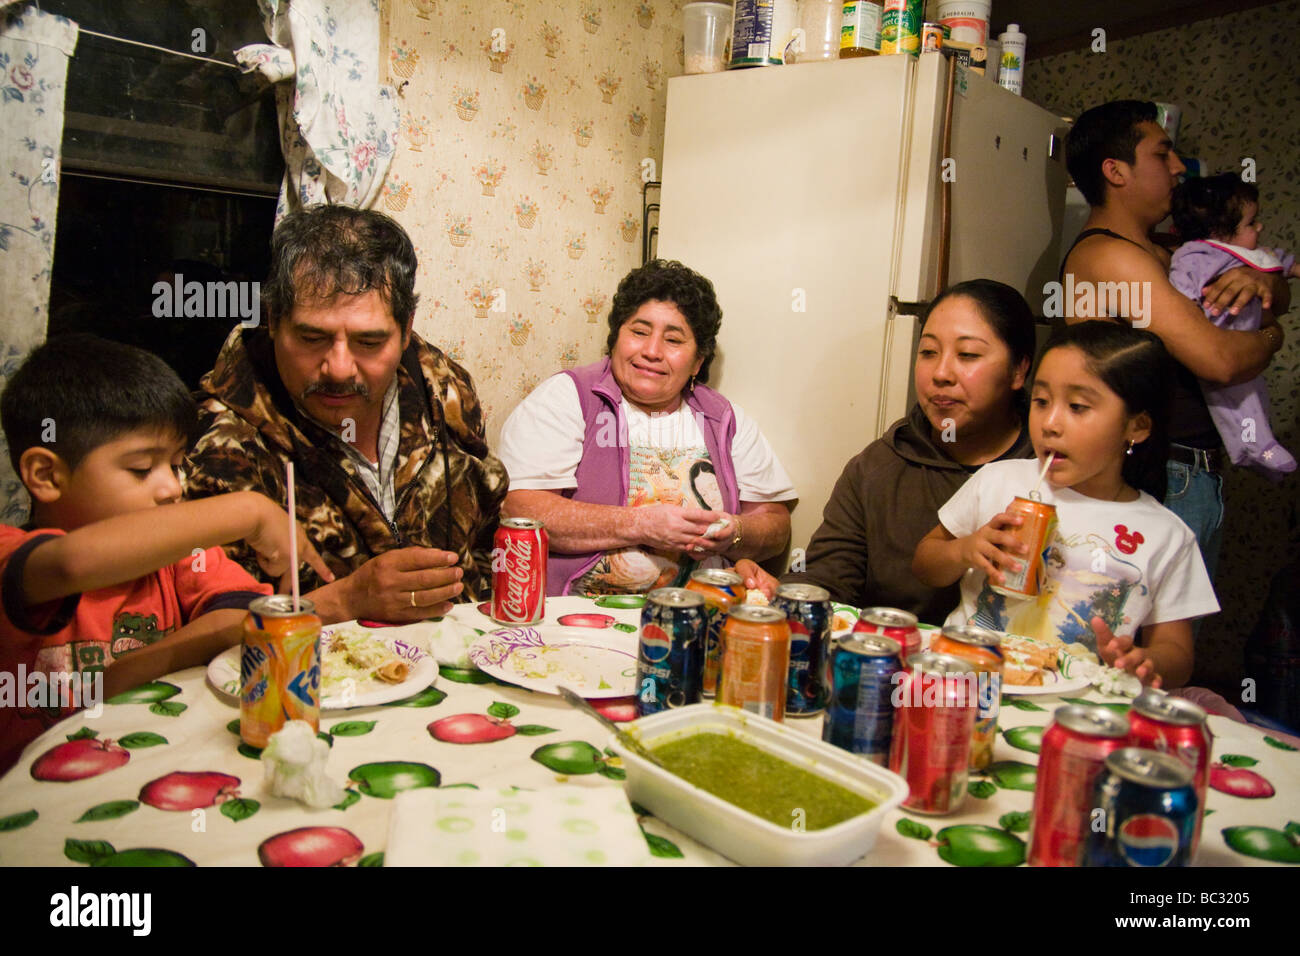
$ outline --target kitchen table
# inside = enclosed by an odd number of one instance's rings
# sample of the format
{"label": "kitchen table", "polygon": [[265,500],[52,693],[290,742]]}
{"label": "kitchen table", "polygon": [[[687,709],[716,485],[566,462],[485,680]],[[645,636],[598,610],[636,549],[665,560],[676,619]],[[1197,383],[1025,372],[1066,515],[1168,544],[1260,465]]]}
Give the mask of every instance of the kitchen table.
{"label": "kitchen table", "polygon": [[[444,669],[433,687],[391,705],[322,712],[321,730],[331,744],[327,771],[349,789],[337,807],[317,811],[265,791],[260,757],[238,737],[238,708],[209,685],[205,668],[191,668],[135,690],[104,706],[101,717],[73,714],[36,740],[0,783],[0,865],[196,864],[206,866],[255,866],[265,862],[294,862],[295,836],[279,840],[277,854],[259,853],[274,837],[294,831],[311,837],[311,860],[333,862],[329,847],[337,844],[337,860],[367,866],[383,865],[394,793],[420,787],[542,790],[568,786],[576,794],[619,787],[624,774],[602,727],[555,696],[497,682],[479,671]],[[1005,696],[991,772],[972,776],[966,801],[959,813],[939,818],[891,811],[874,850],[860,864],[882,866],[1017,864],[1025,855],[1039,738],[1061,696]],[[1300,862],[1300,751],[1250,726],[1212,715],[1215,772],[1197,865],[1268,865]],[[662,866],[728,864],[728,860],[647,814],[636,812],[646,843],[645,863]],[[546,622],[570,613],[597,612],[607,623],[638,624],[639,610],[598,606],[589,598],[548,599]],[[74,758],[95,774],[71,781],[50,780],[61,760]],[[496,627],[475,606],[459,605],[451,616],[484,631]],[[1125,702],[1088,689],[1065,697],[1125,708]],[[820,735],[821,717],[787,720],[804,733]],[[635,649],[636,635],[623,628],[621,636]],[[442,721],[438,738],[429,728]]]}

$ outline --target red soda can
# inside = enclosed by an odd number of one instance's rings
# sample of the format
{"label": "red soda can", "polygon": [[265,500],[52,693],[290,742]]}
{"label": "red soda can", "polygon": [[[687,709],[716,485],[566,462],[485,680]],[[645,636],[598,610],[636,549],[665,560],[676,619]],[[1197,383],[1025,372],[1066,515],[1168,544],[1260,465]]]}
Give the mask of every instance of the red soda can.
{"label": "red soda can", "polygon": [[910,656],[920,652],[921,640],[917,617],[909,612],[887,607],[873,607],[864,609],[860,612],[859,619],[853,629],[855,633],[863,633],[874,634],[890,638],[898,642],[902,648],[901,662],[907,667]]}
{"label": "red soda can", "polygon": [[1079,866],[1091,832],[1093,788],[1109,754],[1128,745],[1129,721],[1107,708],[1098,706],[1068,705],[1055,710],[1052,723],[1042,737],[1038,762],[1027,863],[1032,866]]}
{"label": "red soda can", "polygon": [[702,689],[704,697],[713,697],[716,692],[721,662],[721,632],[729,610],[744,601],[745,591],[743,578],[733,570],[721,569],[702,569],[693,572],[684,588],[701,594],[704,598],[708,619],[708,627],[704,650]]}
{"label": "red soda can", "polygon": [[969,772],[968,765],[979,700],[977,672],[969,662],[950,655],[923,653],[912,656],[907,669],[894,675],[898,682],[892,698],[895,707],[889,769],[906,779],[911,792],[901,806],[916,813],[943,815],[957,811],[966,795]]}
{"label": "red soda can", "polygon": [[543,619],[546,588],[546,571],[548,551],[548,535],[542,522],[525,518],[506,518],[501,521],[494,537],[492,619],[500,623],[519,624],[535,624]]}
{"label": "red soda can", "polygon": [[775,607],[741,604],[731,608],[722,631],[722,661],[717,693],[717,703],[733,706],[779,722],[784,721],[791,641],[791,633],[785,613]]}
{"label": "red soda can", "polygon": [[1213,737],[1208,727],[1206,711],[1191,701],[1148,687],[1134,700],[1129,713],[1129,739],[1130,745],[1175,755],[1193,769],[1193,783],[1198,803],[1196,824],[1191,853],[1193,858],[1198,847],[1206,802],[1213,742]]}

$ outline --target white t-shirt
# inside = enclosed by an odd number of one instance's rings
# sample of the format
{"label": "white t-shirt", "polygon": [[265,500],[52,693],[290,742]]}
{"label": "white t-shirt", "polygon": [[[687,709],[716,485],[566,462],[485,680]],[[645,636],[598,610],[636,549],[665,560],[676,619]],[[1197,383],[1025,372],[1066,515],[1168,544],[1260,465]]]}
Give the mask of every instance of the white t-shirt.
{"label": "white t-shirt", "polygon": [[[947,617],[947,626],[970,622],[1005,632],[1035,637],[1054,636],[1066,642],[1081,642],[1095,651],[1095,636],[1088,623],[1094,615],[1104,619],[1116,635],[1134,636],[1141,626],[1204,616],[1220,610],[1194,536],[1182,520],[1143,491],[1133,503],[1093,499],[1067,488],[1053,488],[1045,480],[1040,489],[1042,502],[1057,506],[1057,530],[1046,552],[1046,572],[1040,594],[1035,598],[1012,599],[991,590],[984,572],[969,568],[961,580],[962,604]],[[1026,496],[1038,479],[1039,466],[1034,458],[991,462],[974,474],[938,512],[939,521],[955,538],[972,534],[1008,506],[1016,495]]]}
{"label": "white t-shirt", "polygon": [[[622,411],[628,426],[629,458],[628,506],[667,504],[723,511],[723,503],[701,430],[693,412],[684,402],[671,414],[649,414],[622,400]],[[574,487],[586,429],[576,384],[570,376],[560,373],[543,382],[515,408],[504,425],[497,452],[509,475],[511,490],[532,489],[557,491]],[[731,451],[739,498],[743,502],[791,501],[798,496],[788,475],[754,421],[733,403],[736,425]],[[608,553],[573,588],[574,593],[625,593],[670,585],[686,565],[687,557],[629,547]],[[713,557],[699,566],[722,566],[722,559]]]}

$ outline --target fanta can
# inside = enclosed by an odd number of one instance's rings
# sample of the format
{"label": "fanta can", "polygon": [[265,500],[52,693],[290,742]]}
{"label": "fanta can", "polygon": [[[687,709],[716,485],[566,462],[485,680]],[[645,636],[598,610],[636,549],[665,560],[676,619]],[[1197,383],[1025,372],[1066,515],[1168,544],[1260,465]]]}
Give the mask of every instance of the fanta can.
{"label": "fanta can", "polygon": [[248,616],[244,621],[241,661],[240,735],[243,742],[255,748],[264,748],[272,735],[291,720],[307,721],[315,731],[319,730],[321,667],[319,644],[321,624],[310,601],[300,598],[298,611],[294,611],[292,598],[286,595],[273,595],[258,598],[250,603]]}

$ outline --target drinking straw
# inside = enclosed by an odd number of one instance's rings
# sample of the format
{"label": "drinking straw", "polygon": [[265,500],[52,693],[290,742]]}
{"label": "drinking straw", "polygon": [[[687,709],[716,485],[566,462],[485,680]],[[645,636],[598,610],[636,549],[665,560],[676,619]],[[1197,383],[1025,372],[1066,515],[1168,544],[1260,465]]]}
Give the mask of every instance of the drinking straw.
{"label": "drinking straw", "polygon": [[300,598],[297,543],[296,534],[296,511],[294,469],[292,461],[286,463],[287,503],[289,522],[290,556],[293,610],[297,614],[300,610]]}
{"label": "drinking straw", "polygon": [[1040,496],[1039,489],[1051,464],[1055,457],[1055,452],[1051,452],[1047,457],[1043,465],[1035,485],[1030,494],[1030,498],[1034,500],[1038,500]]}

